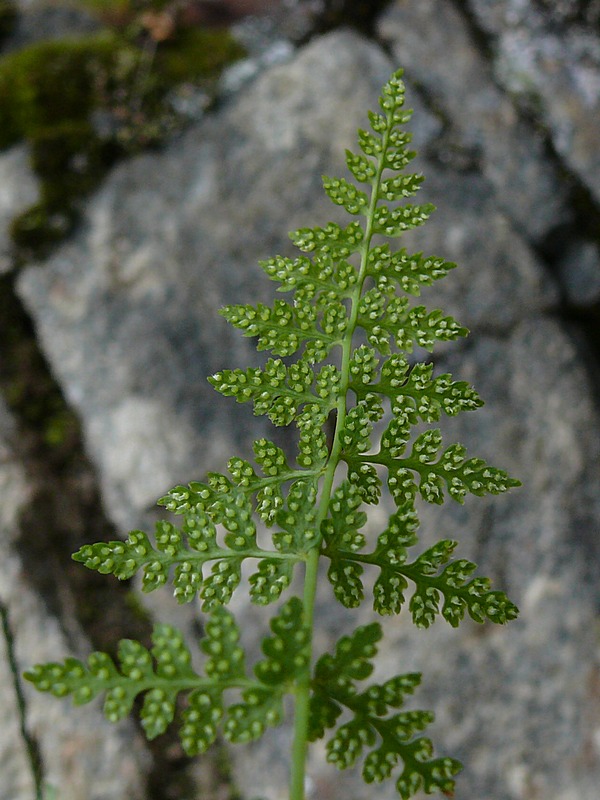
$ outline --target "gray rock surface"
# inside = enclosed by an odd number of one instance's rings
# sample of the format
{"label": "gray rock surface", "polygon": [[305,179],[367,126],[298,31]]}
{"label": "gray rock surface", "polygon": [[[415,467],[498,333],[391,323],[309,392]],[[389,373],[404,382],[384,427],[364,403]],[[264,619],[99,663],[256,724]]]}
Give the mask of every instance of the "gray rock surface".
{"label": "gray rock surface", "polygon": [[29,800],[36,795],[30,748],[21,731],[23,723],[42,760],[44,783],[62,800],[142,800],[143,774],[148,761],[131,721],[112,727],[105,721],[97,704],[83,708],[74,714],[70,703],[37,693],[28,683],[23,685],[25,708],[20,711],[9,654],[11,648],[19,673],[37,663],[59,660],[68,655],[87,656],[90,647],[81,631],[72,626],[68,637],[28,583],[27,564],[22,562],[16,544],[20,534],[19,515],[31,498],[30,483],[14,452],[15,427],[4,406],[0,404],[0,579],[0,602],[6,624],[0,631],[0,707],[3,711],[0,729],[0,754],[1,796],[9,800]]}
{"label": "gray rock surface", "polygon": [[558,276],[566,296],[567,301],[571,306],[579,308],[590,308],[600,303],[600,261],[598,247],[594,242],[577,242],[570,245],[557,264]]}
{"label": "gray rock surface", "polygon": [[[515,473],[525,486],[506,497],[469,501],[464,508],[422,509],[424,537],[447,536],[461,540],[461,555],[475,560],[522,607],[521,619],[504,630],[465,624],[456,632],[439,622],[431,632],[419,633],[403,618],[390,621],[380,663],[380,673],[423,669],[426,677],[417,705],[436,709],[435,738],[439,749],[465,760],[457,797],[484,800],[595,800],[600,777],[599,664],[597,645],[600,420],[584,365],[574,346],[553,316],[558,295],[529,244],[554,225],[564,199],[532,222],[521,219],[528,205],[515,190],[516,213],[504,196],[514,181],[533,203],[556,186],[556,174],[543,162],[533,133],[519,122],[455,17],[440,3],[439,23],[466,62],[455,66],[458,81],[470,82],[475,100],[442,81],[458,142],[480,148],[482,172],[439,158],[447,130],[411,85],[415,138],[427,180],[424,192],[439,211],[406,245],[459,260],[461,268],[423,299],[456,315],[474,331],[466,345],[439,349],[436,365],[474,383],[488,402],[486,409],[444,425],[449,442],[455,437],[477,454]],[[21,274],[18,289],[35,320],[43,347],[67,396],[81,416],[89,452],[98,467],[107,512],[122,530],[146,519],[151,502],[171,485],[222,467],[229,455],[249,453],[249,441],[264,430],[248,411],[213,394],[202,378],[222,366],[248,366],[258,361],[248,342],[232,334],[214,312],[222,303],[264,300],[271,293],[254,262],[277,252],[292,252],[285,231],[337,217],[320,190],[320,174],[340,171],[343,153],[394,65],[378,46],[346,32],[312,42],[289,64],[272,69],[169,147],[119,166],[89,203],[81,230],[43,265],[31,266]],[[253,749],[235,751],[235,776],[245,798],[285,799],[286,731],[276,732]],[[332,773],[318,747],[311,762],[311,798],[392,798],[391,786],[366,789],[357,775]],[[335,605],[325,584],[319,604],[319,646],[328,648],[349,622],[347,614]],[[385,18],[394,58],[404,52],[417,73],[416,54],[393,15],[420,5],[401,4]],[[500,134],[520,145],[503,178]],[[240,594],[236,603],[251,639],[257,614]],[[451,111],[456,102],[465,108],[470,124]],[[414,78],[424,85],[426,70]],[[384,508],[375,514],[385,524]]]}
{"label": "gray rock surface", "polygon": [[531,106],[550,133],[555,148],[572,170],[590,190],[598,203],[600,199],[600,155],[598,144],[600,133],[600,40],[594,27],[580,24],[565,25],[565,16],[551,4],[525,3],[520,0],[501,0],[491,3],[486,0],[469,0],[466,4],[479,24],[491,38],[493,44],[495,72],[507,90],[520,96]]}
{"label": "gray rock surface", "polygon": [[[474,170],[484,175],[493,191],[495,201],[517,229],[535,242],[543,238],[552,228],[568,220],[567,191],[555,166],[548,161],[543,138],[535,128],[520,118],[513,103],[495,83],[491,66],[473,38],[466,18],[450,0],[422,0],[418,2],[393,2],[379,21],[378,32],[390,45],[395,61],[405,68],[407,77],[425,91],[429,103],[446,122],[446,133],[437,144],[436,156],[452,168]],[[452,54],[451,60],[440,54]]]}

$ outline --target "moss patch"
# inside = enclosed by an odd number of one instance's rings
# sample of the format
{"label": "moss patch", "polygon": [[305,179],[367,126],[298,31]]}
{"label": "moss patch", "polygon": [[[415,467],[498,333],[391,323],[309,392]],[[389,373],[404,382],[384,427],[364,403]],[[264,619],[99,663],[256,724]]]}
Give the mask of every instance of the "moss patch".
{"label": "moss patch", "polygon": [[42,181],[39,202],[12,221],[10,236],[22,257],[40,256],[70,231],[76,221],[80,199],[97,185],[110,166],[122,155],[161,141],[165,134],[181,123],[167,101],[169,91],[179,83],[213,79],[225,65],[242,56],[243,51],[226,30],[181,29],[165,42],[148,42],[127,28],[125,32],[107,30],[93,35],[34,44],[0,59],[0,150],[23,140],[30,142],[33,169]]}
{"label": "moss patch", "polygon": [[157,67],[167,84],[175,84],[198,79],[218,73],[224,65],[241,58],[245,53],[241,45],[228,35],[224,35],[223,30],[213,29],[189,28],[180,31],[172,40],[165,41],[162,48],[157,52]]}

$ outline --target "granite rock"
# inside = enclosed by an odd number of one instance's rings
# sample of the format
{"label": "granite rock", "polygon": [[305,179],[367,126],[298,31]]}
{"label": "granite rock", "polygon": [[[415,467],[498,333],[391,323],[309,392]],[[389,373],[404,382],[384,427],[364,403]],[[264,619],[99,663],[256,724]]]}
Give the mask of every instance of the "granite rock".
{"label": "granite rock", "polygon": [[538,130],[519,115],[515,106],[495,81],[492,67],[472,34],[466,18],[451,0],[413,0],[391,4],[379,21],[378,32],[389,46],[397,63],[403,65],[408,79],[414,82],[426,96],[429,104],[446,123],[444,134],[436,144],[435,155],[452,168],[470,170],[482,175],[488,180],[496,204],[519,230],[534,242],[541,240],[548,232],[568,218],[568,189],[554,164],[548,160],[543,139]]}
{"label": "granite rock", "polygon": [[521,97],[548,131],[556,151],[592,194],[597,204],[600,199],[600,153],[597,145],[600,134],[600,41],[595,27],[584,19],[576,24],[566,24],[567,18],[550,4],[536,2],[524,3],[519,0],[499,0],[491,4],[485,0],[469,0],[466,4],[476,22],[492,42],[494,70],[507,91]]}
{"label": "granite rock", "polygon": [[564,292],[566,301],[571,307],[584,309],[594,307],[600,303],[600,260],[598,248],[595,243],[589,241],[572,243],[566,250],[557,264],[558,277]]}

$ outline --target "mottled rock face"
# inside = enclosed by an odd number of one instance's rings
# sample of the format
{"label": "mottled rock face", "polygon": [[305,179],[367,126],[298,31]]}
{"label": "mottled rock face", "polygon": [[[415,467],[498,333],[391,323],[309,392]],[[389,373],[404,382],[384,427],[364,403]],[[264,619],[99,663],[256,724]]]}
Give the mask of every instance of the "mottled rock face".
{"label": "mottled rock face", "polygon": [[[424,684],[417,705],[436,709],[436,747],[466,762],[456,796],[484,800],[594,800],[600,776],[597,625],[600,512],[600,417],[583,358],[557,319],[558,292],[537,253],[538,245],[567,220],[574,237],[564,256],[588,247],[586,269],[594,271],[594,253],[576,232],[569,185],[563,183],[561,159],[593,190],[595,154],[578,145],[550,158],[536,127],[522,117],[500,80],[500,55],[488,56],[453,1],[393,3],[378,25],[393,60],[376,44],[342,31],[311,42],[290,63],[269,69],[201,123],[162,150],[122,164],[88,202],[81,229],[44,264],[26,267],[18,282],[19,292],[35,321],[42,346],[67,397],[82,419],[88,452],[98,471],[107,513],[122,531],[147,519],[150,506],[170,486],[221,468],[232,454],[248,456],[250,443],[266,429],[249,411],[214,394],[203,378],[220,368],[249,366],[260,362],[250,343],[232,333],[215,311],[225,303],[266,301],[273,292],[255,262],[276,253],[291,254],[287,230],[339,218],[320,190],[320,175],[343,171],[343,155],[393,67],[405,64],[420,168],[427,178],[422,194],[439,207],[429,224],[406,240],[406,246],[456,260],[461,267],[422,299],[431,307],[442,307],[473,330],[466,345],[440,348],[435,368],[474,383],[488,404],[475,415],[465,414],[445,426],[446,435],[522,479],[523,488],[499,499],[471,499],[464,507],[422,508],[424,542],[446,537],[460,540],[460,557],[472,558],[522,609],[520,620],[503,629],[464,624],[457,632],[439,622],[432,631],[417,633],[403,616],[387,623],[378,677],[399,671],[424,670]],[[285,798],[287,729],[251,749],[234,751],[234,774],[246,800]],[[392,786],[364,788],[357,774],[334,773],[317,747],[311,761],[311,798],[392,799]],[[318,645],[325,648],[352,623],[324,585],[320,598]],[[500,40],[508,8],[526,4],[469,2],[474,19]],[[250,642],[261,615],[241,593],[235,603]],[[524,11],[516,28],[538,44],[546,35]],[[89,719],[49,702],[39,724],[58,707],[70,724],[85,726]],[[385,524],[388,505],[376,510],[373,530]],[[588,113],[586,125],[598,131],[598,119]],[[359,613],[361,623],[370,618],[367,605]],[[52,648],[32,659],[54,657]]]}
{"label": "mottled rock face", "polygon": [[585,25],[586,15],[573,8],[553,8],[551,3],[523,3],[516,0],[501,0],[492,4],[482,0],[469,0],[468,5],[477,20],[491,37],[493,47],[495,72],[504,87],[531,102],[550,133],[554,145],[564,161],[593,192],[596,199],[600,198],[600,157],[597,145],[600,104],[600,42],[593,24]]}

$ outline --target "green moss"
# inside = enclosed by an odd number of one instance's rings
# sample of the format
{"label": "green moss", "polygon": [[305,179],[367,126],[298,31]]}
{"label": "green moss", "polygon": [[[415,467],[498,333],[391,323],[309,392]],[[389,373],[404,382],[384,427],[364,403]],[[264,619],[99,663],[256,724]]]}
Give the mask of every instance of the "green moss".
{"label": "green moss", "polygon": [[157,54],[157,68],[169,85],[213,76],[221,71],[223,67],[244,56],[245,52],[243,48],[231,35],[227,29],[203,29],[190,27],[180,31],[172,41],[166,41]]}
{"label": "green moss", "polygon": [[116,38],[110,33],[80,38],[37,43],[0,59],[0,96],[4,99],[0,111],[0,148],[7,147],[20,139],[33,137],[39,129],[61,124],[67,120],[87,120],[97,101],[97,86],[101,77],[113,69],[118,50]]}
{"label": "green moss", "polygon": [[[174,40],[159,44],[155,58],[148,60],[148,54],[134,37],[108,30],[89,36],[36,43],[0,59],[0,150],[26,139],[30,144],[32,165],[41,182],[40,201],[14,219],[11,226],[12,240],[22,253],[41,255],[70,231],[77,217],[79,199],[95,187],[108,169],[119,156],[157,142],[174,126],[173,113],[163,99],[177,83],[214,76],[228,63],[244,54],[227,30],[206,30],[187,28],[178,31]],[[98,118],[106,122],[101,131],[97,130]],[[0,0],[0,31],[2,4]]]}

